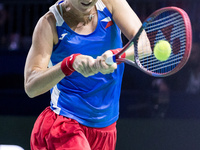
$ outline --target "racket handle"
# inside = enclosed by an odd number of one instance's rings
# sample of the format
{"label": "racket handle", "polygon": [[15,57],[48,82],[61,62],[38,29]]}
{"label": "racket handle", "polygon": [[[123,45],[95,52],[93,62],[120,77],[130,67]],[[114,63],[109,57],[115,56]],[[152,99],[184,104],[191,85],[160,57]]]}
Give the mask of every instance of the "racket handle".
{"label": "racket handle", "polygon": [[108,65],[112,65],[112,64],[116,63],[116,56],[114,54],[112,57],[108,57],[105,61]]}

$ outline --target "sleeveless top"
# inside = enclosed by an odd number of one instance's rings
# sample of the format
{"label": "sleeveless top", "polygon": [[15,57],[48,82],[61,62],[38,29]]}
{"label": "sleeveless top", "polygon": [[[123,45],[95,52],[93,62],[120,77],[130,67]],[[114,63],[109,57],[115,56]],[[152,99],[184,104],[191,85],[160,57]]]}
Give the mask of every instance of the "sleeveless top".
{"label": "sleeveless top", "polygon": [[[105,75],[98,73],[92,76],[86,78],[79,73],[75,72],[71,75],[64,78],[56,85],[50,90],[51,94],[51,109],[57,114],[70,118],[74,119],[80,123],[86,126],[99,128],[108,126],[117,121],[119,114],[119,101],[121,88],[121,84],[124,70],[124,64],[120,64],[117,69],[113,73]],[[54,44],[52,55],[50,61],[50,67],[62,61],[66,57],[70,56],[71,54],[80,53],[84,55],[88,55],[94,58],[102,55],[105,51],[122,47],[121,31],[112,19],[112,15],[105,6],[101,0],[96,3],[97,12],[98,16],[98,23],[95,31],[90,34],[86,35],[82,35],[75,32],[67,25],[58,11],[57,7],[61,2],[50,7],[50,12],[52,12],[56,19],[56,24],[57,32],[59,40],[55,46]]]}

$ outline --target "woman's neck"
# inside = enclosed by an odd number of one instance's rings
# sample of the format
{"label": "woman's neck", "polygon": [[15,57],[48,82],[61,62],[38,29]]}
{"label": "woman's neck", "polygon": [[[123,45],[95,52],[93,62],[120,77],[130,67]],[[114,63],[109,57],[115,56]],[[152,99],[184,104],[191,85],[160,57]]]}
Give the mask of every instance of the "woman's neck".
{"label": "woman's neck", "polygon": [[71,4],[64,4],[60,7],[62,7],[63,13],[63,19],[68,22],[68,21],[73,22],[76,24],[81,23],[86,24],[90,22],[91,22],[95,15],[97,15],[97,11],[95,6],[88,12],[87,13],[83,13],[77,10],[71,6],[69,5]]}

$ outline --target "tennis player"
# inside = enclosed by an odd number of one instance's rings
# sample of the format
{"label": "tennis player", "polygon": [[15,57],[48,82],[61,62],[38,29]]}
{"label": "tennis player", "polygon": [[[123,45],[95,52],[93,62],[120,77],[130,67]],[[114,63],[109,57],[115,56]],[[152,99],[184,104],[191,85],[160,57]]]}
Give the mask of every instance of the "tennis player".
{"label": "tennis player", "polygon": [[[51,99],[50,106],[41,113],[34,125],[31,136],[31,150],[62,150],[66,149],[81,150],[114,150],[116,143],[116,122],[119,116],[119,102],[122,79],[124,68],[124,64],[119,64],[107,65],[104,60],[115,53],[122,47],[121,32],[129,39],[133,37],[141,25],[141,22],[125,0],[64,0],[58,2],[50,8],[48,12],[40,18],[35,28],[33,35],[32,45],[28,54],[25,67],[25,90],[28,96],[32,98],[42,94],[50,90],[51,94]],[[120,57],[128,57],[134,53],[130,51]]]}

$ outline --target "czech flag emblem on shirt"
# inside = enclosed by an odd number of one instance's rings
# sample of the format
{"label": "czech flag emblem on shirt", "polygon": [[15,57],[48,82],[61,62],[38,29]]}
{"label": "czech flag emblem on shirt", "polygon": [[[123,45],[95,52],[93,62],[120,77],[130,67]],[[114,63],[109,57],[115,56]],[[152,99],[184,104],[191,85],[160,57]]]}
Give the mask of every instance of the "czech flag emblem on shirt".
{"label": "czech flag emblem on shirt", "polygon": [[106,29],[113,25],[114,24],[110,17],[106,17],[108,18],[105,18],[102,20],[101,21],[102,24],[105,29]]}

